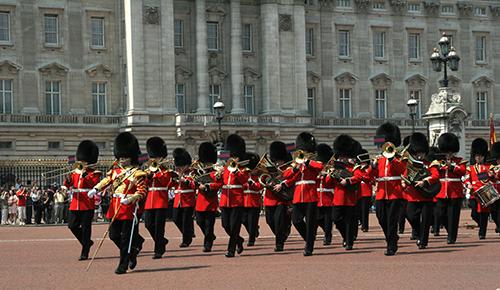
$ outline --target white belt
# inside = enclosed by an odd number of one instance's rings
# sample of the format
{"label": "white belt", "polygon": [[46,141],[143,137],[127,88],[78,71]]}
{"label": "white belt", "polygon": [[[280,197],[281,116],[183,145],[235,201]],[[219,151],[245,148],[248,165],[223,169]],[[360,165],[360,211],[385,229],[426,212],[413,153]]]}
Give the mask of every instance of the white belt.
{"label": "white belt", "polygon": [[441,178],[440,181],[445,182],[461,182],[463,181],[459,178]]}
{"label": "white belt", "polygon": [[180,193],[182,194],[187,193],[191,193],[195,191],[192,189],[186,189],[184,190],[177,190],[173,191],[176,193]]}
{"label": "white belt", "polygon": [[387,176],[385,177],[377,178],[377,181],[388,181],[401,180],[401,176]]}
{"label": "white belt", "polygon": [[151,192],[152,191],[166,191],[170,188],[166,187],[151,187],[147,190]]}
{"label": "white belt", "polygon": [[500,184],[500,181],[496,181],[495,184]]}
{"label": "white belt", "polygon": [[236,189],[243,188],[243,186],[241,185],[223,185],[222,188],[225,189]]}
{"label": "white belt", "polygon": [[80,189],[73,189],[72,192],[75,193],[87,192],[91,190],[91,189],[82,188]]}
{"label": "white belt", "polygon": [[244,193],[247,194],[260,194],[260,192],[251,190],[244,190]]}
{"label": "white belt", "polygon": [[312,184],[316,184],[316,181],[314,180],[303,180],[296,182],[295,185],[299,185]]}
{"label": "white belt", "polygon": [[114,192],[113,197],[118,198],[126,198],[127,196],[131,196],[130,195],[119,193],[115,193]]}
{"label": "white belt", "polygon": [[327,192],[334,193],[334,189],[326,188],[318,188],[317,191],[320,192]]}

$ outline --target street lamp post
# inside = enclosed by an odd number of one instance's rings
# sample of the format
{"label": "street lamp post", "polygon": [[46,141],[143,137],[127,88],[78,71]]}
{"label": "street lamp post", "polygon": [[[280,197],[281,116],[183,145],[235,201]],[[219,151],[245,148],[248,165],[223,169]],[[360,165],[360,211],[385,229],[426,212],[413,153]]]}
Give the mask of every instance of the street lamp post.
{"label": "street lamp post", "polygon": [[225,106],[223,102],[219,99],[218,101],[214,103],[213,107],[215,114],[216,119],[218,122],[218,144],[219,150],[222,150],[223,143],[222,136],[221,122],[224,117],[224,112]]}
{"label": "street lamp post", "polygon": [[448,38],[444,32],[443,35],[439,41],[440,50],[436,48],[434,48],[432,53],[430,59],[432,63],[432,67],[434,71],[439,72],[441,71],[444,65],[444,73],[443,86],[448,88],[448,73],[447,68],[449,67],[453,71],[457,71],[458,69],[460,58],[456,52],[454,47],[451,46]]}
{"label": "street lamp post", "polygon": [[412,123],[412,135],[415,131],[415,125],[416,109],[418,105],[418,100],[411,96],[412,97],[408,100],[407,105],[409,109],[410,113],[409,114],[411,118]]}

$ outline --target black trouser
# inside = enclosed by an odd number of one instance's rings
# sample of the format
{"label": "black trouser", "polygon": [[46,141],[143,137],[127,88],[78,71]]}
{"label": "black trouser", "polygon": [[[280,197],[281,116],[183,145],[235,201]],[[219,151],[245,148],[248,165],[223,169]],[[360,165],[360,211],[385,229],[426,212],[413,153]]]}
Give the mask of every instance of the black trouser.
{"label": "black trouser", "polygon": [[89,251],[91,246],[91,239],[92,221],[94,214],[94,210],[76,211],[69,211],[68,223],[68,227],[74,235],[78,240],[82,246],[81,255],[84,256],[88,256]]}
{"label": "black trouser", "polygon": [[333,207],[329,206],[324,206],[326,207],[318,207],[318,226],[322,228],[324,232],[324,241],[330,243],[332,239],[332,234],[333,220],[332,221],[333,214]]}
{"label": "black trouser", "polygon": [[45,224],[49,224],[53,223],[52,218],[52,205],[48,205],[46,206],[45,207],[45,213],[44,218]]}
{"label": "black trouser", "polygon": [[182,234],[182,243],[187,245],[191,244],[193,238],[194,230],[194,220],[193,222],[194,207],[179,207],[173,209],[173,219],[175,224]]}
{"label": "black trouser", "polygon": [[396,199],[392,200],[376,200],[376,213],[379,223],[383,230],[385,237],[387,245],[387,250],[397,251],[397,244],[399,237],[397,232],[398,228],[398,219],[402,202],[402,199]]}
{"label": "black trouser", "polygon": [[448,233],[448,241],[455,242],[457,238],[461,207],[462,203],[462,198],[443,199],[439,198],[437,202],[437,215],[440,217],[447,216],[447,220],[443,223]]}
{"label": "black trouser", "polygon": [[221,219],[222,225],[225,231],[229,236],[227,251],[230,253],[234,254],[238,243],[243,243],[243,239],[240,235],[242,220],[243,213],[244,207],[222,207],[221,210]]}
{"label": "black trouser", "polygon": [[436,234],[439,234],[441,226],[443,226],[446,224],[447,224],[448,217],[446,212],[441,213],[441,211],[439,207],[437,206],[437,202],[435,202],[434,205],[433,217],[434,219],[434,226],[433,226],[435,235]]}
{"label": "black trouser", "polygon": [[250,208],[244,208],[244,212],[242,220],[242,223],[246,229],[249,235],[249,242],[255,242],[256,237],[259,229],[259,224],[258,226],[259,221],[261,208],[259,207],[254,207]]}
{"label": "black trouser", "polygon": [[281,204],[283,205],[271,206],[266,206],[265,209],[266,222],[269,226],[275,236],[275,246],[283,246],[285,242],[287,237],[287,233],[290,226],[291,221],[287,212],[288,210],[288,206]]}
{"label": "black trouser", "polygon": [[399,228],[399,232],[404,232],[405,228],[406,221],[407,215],[407,200],[405,200],[403,199],[399,214],[398,221]]}
{"label": "black trouser", "polygon": [[479,223],[479,231],[478,233],[479,237],[485,237],[486,235],[488,223],[489,212],[480,212],[482,213],[478,213]]}
{"label": "black trouser", "polygon": [[432,213],[434,209],[434,204],[431,200],[427,202],[407,202],[407,214],[409,222],[412,226],[413,232],[420,242],[421,245],[426,246],[428,245],[429,232],[432,221]]}
{"label": "black trouser", "polygon": [[42,218],[43,208],[43,204],[42,206],[41,202],[35,202],[34,205],[35,215],[34,219],[36,224],[41,224]]}
{"label": "black trouser", "polygon": [[369,226],[369,214],[372,201],[371,197],[362,197],[358,200],[357,205],[357,221],[360,221],[362,230],[368,230]]}
{"label": "black trouser", "polygon": [[213,241],[214,241],[216,237],[214,233],[214,227],[216,216],[216,211],[197,211],[195,212],[196,216],[196,222],[199,227],[203,233],[204,235],[204,247],[208,249],[211,249],[213,245]]}
{"label": "black trouser", "polygon": [[306,242],[305,249],[308,252],[313,252],[316,235],[317,227],[317,202],[311,202],[309,203],[297,203],[293,205],[292,220],[293,224],[301,236]]}
{"label": "black trouser", "polygon": [[469,206],[471,209],[471,218],[479,225],[480,222],[479,217],[478,211],[477,208],[478,206],[477,201],[476,199],[471,197],[469,200]]}
{"label": "black trouser", "polygon": [[492,207],[491,214],[492,220],[495,222],[496,226],[496,231],[499,232],[500,230],[500,200],[498,200],[490,207]]}
{"label": "black trouser", "polygon": [[34,205],[30,204],[26,206],[26,224],[32,224],[32,220],[33,214],[32,215],[33,210],[33,206]]}
{"label": "black trouser", "polygon": [[[111,225],[109,232],[109,238],[113,241],[120,251],[120,256],[119,267],[127,270],[130,257],[128,251],[130,240],[133,220],[115,220]],[[137,255],[142,247],[144,240],[139,233],[139,226],[137,223],[134,227],[134,233],[132,237],[131,254]]]}
{"label": "black trouser", "polygon": [[165,225],[166,221],[167,209],[165,208],[159,208],[157,209],[150,209],[146,210],[144,214],[145,222],[145,226],[149,232],[155,243],[154,252],[161,255],[165,252],[165,245],[167,244],[167,240],[165,237]]}
{"label": "black trouser", "polygon": [[339,231],[343,239],[347,245],[352,246],[354,242],[355,230],[354,225],[355,227],[355,218],[356,206],[333,206],[333,221],[336,227]]}

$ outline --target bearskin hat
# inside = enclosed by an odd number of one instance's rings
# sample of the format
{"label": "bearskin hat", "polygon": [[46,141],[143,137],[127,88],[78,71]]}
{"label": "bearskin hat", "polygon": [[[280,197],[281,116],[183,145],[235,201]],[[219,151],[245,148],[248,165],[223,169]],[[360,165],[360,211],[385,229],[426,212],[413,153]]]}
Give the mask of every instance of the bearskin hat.
{"label": "bearskin hat", "polygon": [[133,164],[137,164],[139,155],[141,154],[138,141],[136,137],[132,133],[128,132],[122,132],[115,138],[114,143],[114,154],[117,159],[122,158],[131,158]]}
{"label": "bearskin hat", "polygon": [[167,157],[168,153],[166,144],[162,138],[155,136],[157,137],[152,137],[147,140],[146,142],[146,146],[148,154],[150,158],[154,158]]}
{"label": "bearskin hat", "polygon": [[363,156],[358,157],[356,161],[359,163],[361,163],[360,157],[362,157],[363,160],[369,160],[370,158],[370,156],[367,150],[362,148],[359,152],[358,156],[361,155]]}
{"label": "bearskin hat", "polygon": [[333,155],[333,149],[328,145],[324,143],[322,143],[317,145],[316,149],[318,157],[318,160],[324,163],[326,163],[330,160]]}
{"label": "bearskin hat", "polygon": [[353,152],[354,154],[349,157],[355,157],[360,154],[361,150],[363,149],[361,143],[358,141],[354,139],[353,138],[353,143],[352,148],[353,146]]}
{"label": "bearskin hat", "polygon": [[455,153],[459,151],[460,150],[460,146],[458,138],[455,134],[451,133],[443,133],[438,139],[438,147],[441,153]]}
{"label": "bearskin hat", "polygon": [[474,139],[471,145],[471,156],[473,159],[475,155],[480,155],[484,157],[488,156],[488,144],[486,140],[482,138],[478,138]]}
{"label": "bearskin hat", "polygon": [[260,158],[258,154],[254,153],[246,153],[245,161],[246,160],[250,161],[249,162],[247,166],[248,169],[252,170],[256,167],[260,160]]}
{"label": "bearskin hat", "polygon": [[398,126],[392,123],[388,122],[386,122],[378,127],[376,131],[376,135],[379,136],[384,136],[385,138],[385,142],[390,142],[394,144],[397,147],[401,145],[401,139],[400,130]]}
{"label": "bearskin hat", "polygon": [[495,160],[500,159],[500,142],[496,142],[492,145],[491,152],[491,158]]}
{"label": "bearskin hat", "polygon": [[280,141],[275,141],[270,144],[270,150],[269,157],[272,162],[281,161],[283,161],[287,162],[291,160],[292,160],[291,154],[287,151],[286,144]]}
{"label": "bearskin hat", "polygon": [[409,146],[408,150],[410,154],[423,153],[427,154],[429,151],[429,145],[427,139],[425,135],[419,132],[416,132],[411,135],[409,139]]}
{"label": "bearskin hat", "polygon": [[245,140],[240,136],[236,134],[232,134],[227,137],[226,142],[226,150],[230,151],[230,156],[236,158],[242,159],[245,158],[246,146]]}
{"label": "bearskin hat", "polygon": [[217,161],[217,151],[216,146],[209,142],[204,142],[200,144],[198,151],[198,157],[200,162],[204,163],[208,163],[215,164]]}
{"label": "bearskin hat", "polygon": [[177,167],[183,166],[187,166],[191,165],[192,162],[190,154],[183,148],[175,148],[173,152],[174,164]]}
{"label": "bearskin hat", "polygon": [[307,152],[314,153],[316,149],[316,142],[315,138],[311,133],[307,132],[301,132],[296,138],[295,142],[296,148],[296,150],[302,150]]}
{"label": "bearskin hat", "polygon": [[410,134],[409,136],[407,136],[403,139],[402,146],[406,147],[406,146],[410,144],[410,140],[411,136]]}
{"label": "bearskin hat", "polygon": [[342,134],[338,136],[337,136],[335,140],[334,139],[333,148],[334,152],[337,157],[342,156],[349,157],[353,157],[357,155],[357,152],[355,152],[356,148],[354,148],[354,141],[351,136],[350,136],[346,134]]}
{"label": "bearskin hat", "polygon": [[426,160],[430,162],[431,162],[437,159],[440,153],[439,148],[436,146],[432,146],[428,148],[430,149],[429,150],[426,156]]}
{"label": "bearskin hat", "polygon": [[94,141],[88,140],[84,140],[78,145],[76,153],[76,157],[77,161],[84,161],[88,163],[89,164],[93,164],[97,163],[99,152],[99,150],[97,146]]}

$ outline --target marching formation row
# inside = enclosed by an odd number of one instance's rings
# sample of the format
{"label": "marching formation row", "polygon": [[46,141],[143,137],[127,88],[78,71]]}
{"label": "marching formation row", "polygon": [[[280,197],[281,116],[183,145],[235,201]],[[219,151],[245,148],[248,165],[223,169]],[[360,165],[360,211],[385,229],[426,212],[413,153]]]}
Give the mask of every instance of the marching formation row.
{"label": "marching formation row", "polygon": [[[120,260],[115,273],[120,274],[135,268],[144,241],[137,226],[138,217],[144,215],[145,225],[154,240],[154,259],[161,258],[166,251],[165,224],[169,199],[173,199],[173,220],[183,235],[180,247],[189,247],[194,235],[194,217],[204,235],[203,252],[210,252],[215,239],[214,226],[218,208],[221,212],[222,226],[229,236],[226,257],[230,258],[242,253],[244,240],[240,235],[241,225],[245,226],[249,234],[248,246],[252,246],[258,233],[258,223],[261,207],[265,207],[266,221],[275,236],[275,251],[283,251],[292,223],[305,242],[304,256],[312,256],[318,226],[323,227],[325,246],[331,243],[333,222],[341,234],[345,250],[352,250],[356,239],[359,219],[363,231],[368,231],[368,215],[372,194],[375,193],[376,216],[385,235],[387,246],[385,255],[395,255],[398,249],[398,216],[404,204],[419,249],[426,249],[434,211],[448,232],[448,244],[456,243],[461,206],[466,192],[472,196],[473,216],[479,225],[479,238],[484,239],[491,207],[497,206],[498,194],[496,188],[500,179],[500,166],[491,164],[500,161],[500,143],[494,143],[490,153],[485,139],[475,139],[472,145],[471,164],[453,155],[459,151],[458,137],[448,132],[439,137],[438,148],[430,148],[424,134],[414,133],[406,138],[402,145],[399,128],[392,123],[385,123],[376,130],[377,141],[381,146],[381,155],[371,158],[358,142],[348,135],[341,134],[333,141],[333,148],[326,144],[317,144],[314,136],[306,132],[299,134],[295,142],[295,150],[292,155],[283,142],[275,141],[270,145],[269,153],[261,157],[246,151],[245,141],[237,134],[229,135],[224,146],[230,155],[224,165],[218,156],[216,147],[210,141],[200,144],[197,159],[193,161],[189,153],[181,147],[173,150],[173,158],[169,159],[165,142],[159,137],[152,137],[146,141],[149,161],[141,167],[139,160],[140,150],[137,139],[129,132],[119,133],[114,142],[114,153],[116,160],[105,176],[95,168],[98,158],[98,148],[94,142],[87,140],[81,142],[76,153],[77,165],[67,178],[64,185],[72,195],[68,226],[82,245],[80,260],[87,260],[91,246],[91,224],[94,207],[94,197],[99,194],[108,194],[112,197],[107,215],[110,220],[109,235],[120,251]],[[495,217],[497,228],[500,219]]]}

